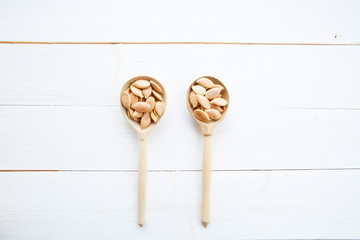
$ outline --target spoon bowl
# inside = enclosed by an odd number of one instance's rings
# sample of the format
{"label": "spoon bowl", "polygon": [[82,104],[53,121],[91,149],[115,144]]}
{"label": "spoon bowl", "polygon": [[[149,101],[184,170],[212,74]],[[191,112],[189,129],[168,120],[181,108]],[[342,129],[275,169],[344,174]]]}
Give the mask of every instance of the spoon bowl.
{"label": "spoon bowl", "polygon": [[[229,104],[229,94],[227,89],[223,83],[219,80],[216,78],[209,76],[204,76],[197,79],[193,82],[191,84],[187,92],[186,97],[186,104],[189,111],[191,115],[196,121],[200,126],[204,135],[212,135],[214,130],[219,123],[223,120],[227,112]],[[225,105],[224,111],[221,115],[220,119],[214,121],[214,120],[207,122],[203,122],[196,118],[194,114],[194,110],[189,100],[189,97],[192,90],[192,88],[191,88],[196,82],[196,81],[201,78],[206,78],[211,80],[214,84],[218,84],[222,86],[224,88],[221,93],[223,99],[224,98],[228,103],[226,107]]]}
{"label": "spoon bowl", "polygon": [[[154,129],[157,124],[152,121],[148,127],[144,129],[141,129],[140,124],[137,122],[129,118],[127,114],[127,110],[121,103],[121,99],[120,101],[120,105],[121,111],[123,115],[127,121],[135,130],[138,134],[140,138],[146,138],[149,133]],[[144,80],[153,81],[158,85],[159,85],[163,92],[163,101],[165,105],[165,109],[166,107],[167,99],[166,92],[162,84],[157,80],[151,77],[147,76],[138,76],[133,78],[132,78],[125,83],[122,88],[120,94],[120,98],[121,96],[122,91],[123,92],[130,87],[131,84],[138,80]],[[161,119],[160,117],[159,122]]]}

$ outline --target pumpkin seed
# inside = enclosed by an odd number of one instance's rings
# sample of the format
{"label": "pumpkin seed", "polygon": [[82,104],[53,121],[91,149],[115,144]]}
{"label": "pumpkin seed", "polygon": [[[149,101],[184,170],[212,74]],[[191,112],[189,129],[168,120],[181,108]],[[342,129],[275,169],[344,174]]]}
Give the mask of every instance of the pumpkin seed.
{"label": "pumpkin seed", "polygon": [[199,85],[194,85],[196,86],[192,86],[192,89],[196,94],[201,95],[205,95],[206,93],[206,89],[203,87]]}
{"label": "pumpkin seed", "polygon": [[189,99],[191,104],[193,107],[193,108],[197,107],[199,103],[197,98],[195,92],[191,91],[190,96],[189,94]]}
{"label": "pumpkin seed", "polygon": [[146,112],[146,114],[145,112],[141,118],[140,124],[141,128],[142,129],[146,128],[150,125],[151,121],[150,115],[149,112]]}
{"label": "pumpkin seed", "polygon": [[220,112],[221,113],[225,111],[223,110],[222,107],[219,106],[211,103],[211,109],[214,109]]}
{"label": "pumpkin seed", "polygon": [[163,92],[159,85],[154,82],[155,81],[150,81],[151,86],[155,89],[158,93],[163,94]]}
{"label": "pumpkin seed", "polygon": [[152,93],[152,89],[150,85],[149,87],[142,90],[142,92],[146,100],[148,97],[150,97],[151,93]]}
{"label": "pumpkin seed", "polygon": [[165,104],[162,102],[157,102],[155,106],[155,112],[156,112],[158,116],[162,116],[163,112],[164,114],[165,108]]}
{"label": "pumpkin seed", "polygon": [[128,93],[125,91],[124,91],[121,96],[121,101],[124,107],[126,108],[130,108],[131,103],[131,99],[129,93]]}
{"label": "pumpkin seed", "polygon": [[210,100],[211,100],[218,97],[220,95],[221,89],[219,88],[213,88],[209,90],[208,90],[205,95],[206,98]]}
{"label": "pumpkin seed", "polygon": [[146,104],[147,102],[150,106],[152,111],[154,109],[155,105],[156,101],[155,103],[155,98],[153,97],[148,97],[150,98],[146,99]]}
{"label": "pumpkin seed", "polygon": [[137,88],[141,89],[148,88],[150,86],[150,82],[146,80],[138,80],[134,82],[133,85],[134,86]]}
{"label": "pumpkin seed", "polygon": [[134,111],[134,109],[133,111],[130,107],[127,111],[127,115],[129,119],[132,119],[132,115]]}
{"label": "pumpkin seed", "polygon": [[159,118],[153,110],[150,114],[151,119],[155,122],[153,123],[157,123],[159,119]]}
{"label": "pumpkin seed", "polygon": [[225,99],[221,98],[216,98],[212,100],[211,103],[212,103],[219,106],[225,106],[227,105],[227,101]]}
{"label": "pumpkin seed", "polygon": [[151,110],[151,108],[149,104],[145,102],[138,102],[134,104],[130,107],[136,111],[141,112],[150,112]]}
{"label": "pumpkin seed", "polygon": [[213,88],[220,88],[222,91],[224,88],[222,85],[218,84],[214,84]]}
{"label": "pumpkin seed", "polygon": [[153,91],[152,90],[153,94],[155,97],[156,98],[161,101],[163,101],[163,99],[161,95],[161,94],[154,90]]}
{"label": "pumpkin seed", "polygon": [[206,109],[209,109],[211,106],[209,101],[206,97],[201,95],[197,95],[198,103],[199,101],[200,105]]}
{"label": "pumpkin seed", "polygon": [[208,109],[206,110],[205,111],[207,115],[208,115],[210,119],[215,120],[217,120],[221,118],[221,113],[218,111],[214,109]]}
{"label": "pumpkin seed", "polygon": [[132,117],[137,118],[138,118],[142,117],[143,113],[143,112],[134,111],[134,114],[133,112]]}
{"label": "pumpkin seed", "polygon": [[129,95],[130,95],[131,103],[130,105],[132,105],[138,102],[139,102],[139,97],[135,95],[135,94],[131,92]]}
{"label": "pumpkin seed", "polygon": [[211,121],[211,120],[207,114],[202,110],[198,109],[197,108],[194,112],[195,117],[199,119],[200,121],[205,122]]}
{"label": "pumpkin seed", "polygon": [[134,85],[130,86],[130,88],[132,92],[133,93],[139,97],[142,98],[143,96],[142,91],[134,86],[132,86]]}
{"label": "pumpkin seed", "polygon": [[205,88],[211,88],[215,85],[214,84],[210,79],[205,78],[201,78],[197,80],[196,83],[197,83]]}

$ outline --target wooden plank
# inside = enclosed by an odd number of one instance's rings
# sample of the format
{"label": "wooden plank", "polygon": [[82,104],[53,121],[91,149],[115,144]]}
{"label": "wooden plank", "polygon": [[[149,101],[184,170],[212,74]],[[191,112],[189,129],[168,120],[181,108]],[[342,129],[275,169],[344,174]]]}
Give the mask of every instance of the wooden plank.
{"label": "wooden plank", "polygon": [[[360,141],[360,111],[354,110],[285,109],[251,109],[232,107],[224,120],[216,129],[213,139],[213,169],[220,170],[251,169],[298,169],[321,168],[360,168],[359,160],[360,152],[358,145]],[[139,144],[137,136],[122,116],[118,107],[43,107],[0,107],[0,169],[50,169],[137,170]],[[164,116],[150,136],[148,150],[149,169],[156,170],[188,170],[201,169],[202,135],[200,129],[192,119],[184,106],[177,106],[177,102],[170,102]]]}
{"label": "wooden plank", "polygon": [[360,26],[360,5],[358,1],[354,0],[343,1],[339,0],[325,1],[283,1],[279,0],[271,1],[266,0],[226,1],[205,0],[189,1],[178,0],[174,1],[159,0],[154,2],[147,1],[85,0],[73,2],[63,1],[50,1],[38,0],[32,1],[16,0],[3,0],[0,4],[0,41],[81,42],[216,42],[275,43],[360,43],[360,34],[358,30]]}
{"label": "wooden plank", "polygon": [[149,173],[147,208],[147,222],[141,230],[137,225],[136,194],[136,173],[89,172],[45,173],[0,173],[0,193],[1,199],[0,238],[9,240],[34,239],[183,239],[329,239],[357,239],[360,235],[360,214],[359,201],[360,171],[281,171],[277,172],[214,172],[212,184],[212,220],[205,230],[200,222],[200,199],[201,177],[199,172]]}
{"label": "wooden plank", "polygon": [[186,90],[193,80],[204,75],[212,75],[223,81],[229,88],[232,106],[240,107],[291,108],[360,108],[360,99],[358,95],[360,72],[357,64],[360,56],[360,46],[255,46],[233,45],[41,45],[0,45],[0,76],[1,80],[0,93],[0,105],[105,105],[118,106],[119,91],[126,80],[139,75],[150,75],[161,81],[170,95],[170,103],[183,108]]}

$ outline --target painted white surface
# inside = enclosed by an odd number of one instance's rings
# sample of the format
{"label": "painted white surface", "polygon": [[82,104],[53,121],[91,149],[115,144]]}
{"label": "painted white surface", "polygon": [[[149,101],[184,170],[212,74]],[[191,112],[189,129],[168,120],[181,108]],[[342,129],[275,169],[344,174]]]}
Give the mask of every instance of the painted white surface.
{"label": "painted white surface", "polygon": [[[360,168],[359,158],[360,154],[360,110],[279,109],[262,109],[236,108],[236,102],[232,101],[228,114],[216,131],[213,140],[213,169],[218,170],[261,169],[308,169],[331,168]],[[139,142],[135,132],[124,119],[118,107],[90,107],[46,106],[18,107],[0,107],[0,163],[1,169],[5,170],[9,169],[102,170],[137,170],[137,165]],[[156,170],[201,170],[202,135],[199,127],[189,114],[184,104],[169,103],[167,111],[159,124],[150,135],[148,151],[149,169]]]}
{"label": "painted white surface", "polygon": [[15,240],[46,239],[198,239],[240,239],[279,238],[339,239],[358,238],[360,231],[359,219],[360,211],[359,200],[360,176],[358,171],[334,171],[327,171],[221,172],[213,172],[212,204],[212,221],[205,230],[199,221],[200,213],[200,188],[201,177],[200,172],[153,172],[149,173],[147,222],[141,230],[136,222],[136,173],[114,172],[12,173],[1,173],[0,178],[1,214],[0,235],[1,239]]}
{"label": "painted white surface", "polygon": [[296,0],[292,1],[272,0],[248,0],[244,1],[228,0],[224,1],[212,0],[179,0],[173,1],[159,0],[155,1],[139,0],[127,0],[123,1],[111,0],[81,0],[75,1],[65,0],[57,0],[53,1],[39,0],[28,1],[22,0],[1,0],[0,5],[0,41],[26,41],[115,42],[167,42],[171,41],[182,42],[226,42],[265,43],[360,43],[360,3],[356,0],[334,0],[326,1],[322,0],[310,1]]}
{"label": "painted white surface", "polygon": [[229,88],[233,110],[239,107],[285,108],[360,108],[360,99],[359,95],[360,83],[358,59],[360,55],[360,46],[261,46],[239,45],[78,45],[38,45],[0,44],[0,51],[3,55],[0,59],[0,75],[2,84],[0,90],[0,104],[17,105],[103,105],[119,106],[119,91],[126,80],[139,75],[149,75],[161,81],[169,93],[170,106],[185,107],[184,98],[190,83],[200,76],[209,75],[219,78]]}
{"label": "painted white surface", "polygon": [[[0,41],[78,42],[234,42],[244,45],[184,45],[72,44],[68,45],[0,44],[0,239],[206,239],[326,239],[330,238],[360,239],[360,233],[360,165],[360,72],[358,64],[360,55],[360,1],[127,1],[39,1],[0,1]],[[119,108],[119,90],[125,81],[137,75],[150,75],[165,84],[169,99],[168,110],[150,137],[148,150],[149,168],[147,222],[142,230],[136,223],[136,177],[138,141],[135,134],[122,117]],[[223,81],[229,89],[231,102],[228,114],[215,133],[213,143],[212,221],[206,230],[200,224],[201,154],[201,132],[185,109],[185,93],[190,82],[202,75],[212,75]],[[65,170],[65,172],[14,172],[8,170]],[[350,46],[321,46],[313,44],[350,44]],[[269,45],[269,43],[308,44],[304,45]]]}

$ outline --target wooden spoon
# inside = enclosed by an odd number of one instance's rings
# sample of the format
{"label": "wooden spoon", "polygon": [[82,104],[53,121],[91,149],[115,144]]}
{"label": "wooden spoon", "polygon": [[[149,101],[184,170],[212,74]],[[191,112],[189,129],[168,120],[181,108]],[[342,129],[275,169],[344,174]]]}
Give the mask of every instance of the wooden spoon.
{"label": "wooden spoon", "polygon": [[[201,127],[204,136],[203,151],[202,178],[202,201],[201,220],[205,228],[206,228],[209,223],[210,219],[210,193],[211,171],[211,137],[216,127],[224,118],[228,108],[228,104],[225,108],[219,120],[207,122],[203,122],[196,118],[194,114],[194,109],[191,104],[189,100],[189,96],[192,90],[191,86],[196,85],[196,82],[199,78],[192,83],[188,89],[186,99],[187,107],[191,115]],[[218,84],[224,87],[221,93],[222,97],[229,103],[229,95],[227,90],[223,83],[217,79],[213,77],[209,76],[203,76],[202,78],[206,78],[212,80],[214,84]]]}
{"label": "wooden spoon", "polygon": [[[127,109],[122,105],[120,99],[120,105],[121,111],[128,123],[135,129],[138,134],[140,141],[140,150],[138,166],[138,223],[141,228],[145,223],[146,194],[146,182],[147,170],[146,149],[147,144],[146,141],[148,136],[151,131],[157,125],[151,121],[151,125],[144,129],[141,128],[139,123],[129,118],[127,114]],[[164,88],[160,82],[155,79],[148,76],[137,76],[127,81],[123,86],[121,90],[120,96],[125,90],[129,88],[132,83],[138,80],[143,80],[154,81],[162,89],[163,93],[163,101],[166,108],[166,93]]]}

